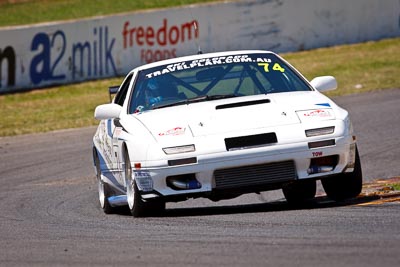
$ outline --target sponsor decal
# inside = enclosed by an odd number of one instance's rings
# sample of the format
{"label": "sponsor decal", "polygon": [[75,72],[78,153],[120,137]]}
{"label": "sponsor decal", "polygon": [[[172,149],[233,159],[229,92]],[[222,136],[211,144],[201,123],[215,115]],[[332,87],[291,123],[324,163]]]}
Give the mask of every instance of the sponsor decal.
{"label": "sponsor decal", "polygon": [[299,118],[303,121],[318,121],[335,119],[335,116],[332,110],[333,109],[327,108],[325,109],[314,109],[310,110],[296,111],[297,114]]}
{"label": "sponsor decal", "polygon": [[319,157],[323,156],[323,152],[321,151],[317,151],[319,152],[312,152],[312,156],[315,157]]}
{"label": "sponsor decal", "polygon": [[315,117],[324,118],[328,118],[332,117],[332,115],[330,111],[326,109],[315,109],[317,110],[306,111],[302,113],[303,117],[309,117],[307,118]]}
{"label": "sponsor decal", "polygon": [[174,136],[181,135],[185,133],[186,128],[179,127],[175,127],[175,128],[168,130],[164,132],[159,133],[158,135],[161,136]]}
{"label": "sponsor decal", "polygon": [[[49,33],[44,31],[38,32],[30,39],[23,40],[28,44],[29,50],[21,52],[17,50],[11,44],[0,48],[0,93],[4,91],[12,91],[9,87],[15,87],[19,88],[62,83],[69,81],[77,81],[108,76],[113,76],[117,74],[117,69],[114,57],[114,46],[116,39],[112,37],[107,25],[90,29],[86,36],[79,35],[75,36],[69,35],[62,30],[58,30]],[[21,68],[21,76],[30,77],[27,84],[18,83],[18,68]]]}
{"label": "sponsor decal", "polygon": [[67,79],[67,74],[64,67],[66,59],[70,65],[69,70],[72,74],[72,80],[82,79],[84,77],[97,77],[107,75],[117,75],[116,66],[114,60],[113,53],[115,38],[110,38],[107,25],[104,27],[94,27],[91,36],[87,36],[88,40],[90,37],[93,41],[84,40],[80,41],[76,41],[69,46],[67,46],[69,38],[61,29],[51,34],[40,32],[35,35],[31,43],[31,50],[34,55],[30,64],[29,72],[32,83],[35,85],[50,81],[62,81]]}
{"label": "sponsor decal", "polygon": [[116,127],[114,132],[114,136],[112,137],[117,138],[119,138],[120,134],[121,136],[122,131],[122,127]]}
{"label": "sponsor decal", "polygon": [[[264,69],[265,72],[268,72],[270,68],[268,64],[272,62],[271,59],[265,58],[252,58],[247,55],[235,55],[231,56],[223,56],[210,58],[206,58],[172,64],[166,66],[162,69],[146,74],[146,78],[151,78],[165,74],[182,70],[186,69],[190,69],[207,66],[214,66],[223,64],[242,63],[258,63],[258,66]],[[284,72],[284,69],[276,62],[271,69],[277,71]]]}
{"label": "sponsor decal", "polygon": [[[4,86],[13,86],[15,85],[16,75],[16,56],[14,48],[10,46],[8,46],[3,49],[0,46],[0,87],[1,89],[3,83],[4,83]],[[6,73],[8,73],[7,78],[7,82],[8,83],[3,82],[3,68],[7,67],[4,71]]]}
{"label": "sponsor decal", "polygon": [[318,104],[314,104],[318,106],[331,107],[329,103],[320,103]]}
{"label": "sponsor decal", "polygon": [[142,63],[147,63],[176,57],[176,49],[185,42],[189,42],[199,38],[199,29],[197,19],[179,24],[173,24],[166,18],[164,18],[160,26],[153,26],[149,25],[145,26],[141,25],[135,25],[129,21],[125,21],[122,28],[123,49],[128,49],[136,47],[141,48],[140,53],[140,59]]}

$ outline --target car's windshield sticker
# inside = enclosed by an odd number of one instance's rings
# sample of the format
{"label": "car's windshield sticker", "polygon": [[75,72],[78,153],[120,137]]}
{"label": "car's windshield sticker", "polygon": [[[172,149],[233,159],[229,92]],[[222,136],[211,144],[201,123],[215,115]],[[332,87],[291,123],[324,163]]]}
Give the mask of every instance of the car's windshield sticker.
{"label": "car's windshield sticker", "polygon": [[[286,70],[282,67],[281,67],[279,63],[275,63],[272,68],[273,71],[279,71],[283,73]],[[263,67],[263,68],[265,72],[269,72],[270,70],[270,63],[258,63],[258,66]]]}
{"label": "car's windshield sticker", "polygon": [[[146,78],[151,78],[168,73],[174,72],[187,69],[191,69],[199,67],[221,65],[221,64],[242,63],[251,63],[268,64],[272,62],[272,60],[268,58],[252,58],[247,55],[238,55],[234,56],[225,56],[209,58],[198,59],[190,61],[177,63],[168,65],[165,68],[146,74]],[[277,63],[275,63],[272,69],[277,70],[282,72],[285,70]]]}

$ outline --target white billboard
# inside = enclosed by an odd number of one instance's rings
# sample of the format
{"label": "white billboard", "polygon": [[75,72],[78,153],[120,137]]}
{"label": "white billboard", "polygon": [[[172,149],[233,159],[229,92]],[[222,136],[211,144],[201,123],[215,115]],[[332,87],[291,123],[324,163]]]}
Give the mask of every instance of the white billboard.
{"label": "white billboard", "polygon": [[173,57],[197,53],[200,46],[203,52],[248,49],[262,49],[283,52],[300,50],[400,36],[400,2],[396,0],[377,1],[373,0],[332,1],[326,0],[245,0],[210,4],[187,6],[182,8],[162,9],[74,21],[70,21],[14,27],[0,28],[0,93],[12,92],[21,90],[109,77],[125,75],[133,67],[146,63]]}

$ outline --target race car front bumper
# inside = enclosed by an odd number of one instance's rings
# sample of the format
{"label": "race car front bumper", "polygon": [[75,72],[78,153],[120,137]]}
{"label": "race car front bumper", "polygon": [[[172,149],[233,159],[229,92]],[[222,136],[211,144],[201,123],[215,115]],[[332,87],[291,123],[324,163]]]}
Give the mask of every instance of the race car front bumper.
{"label": "race car front bumper", "polygon": [[222,191],[230,191],[238,194],[263,191],[281,188],[283,184],[302,179],[319,179],[344,172],[352,172],[354,167],[356,145],[354,136],[347,136],[311,142],[305,142],[261,147],[244,150],[223,152],[178,159],[171,162],[167,160],[150,162],[147,167],[133,170],[138,187],[144,200],[161,197],[175,197],[182,196],[189,197],[206,196]]}

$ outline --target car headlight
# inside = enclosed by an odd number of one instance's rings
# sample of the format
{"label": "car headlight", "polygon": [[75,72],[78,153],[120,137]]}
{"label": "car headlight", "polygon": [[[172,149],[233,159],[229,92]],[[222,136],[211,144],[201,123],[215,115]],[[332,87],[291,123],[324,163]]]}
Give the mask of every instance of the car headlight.
{"label": "car headlight", "polygon": [[189,145],[179,146],[163,148],[164,153],[168,155],[175,154],[185,153],[189,152],[193,152],[195,151],[195,147],[194,144]]}
{"label": "car headlight", "polygon": [[333,126],[329,127],[318,128],[306,130],[305,129],[305,133],[307,137],[311,137],[316,136],[325,135],[334,133],[335,127]]}

